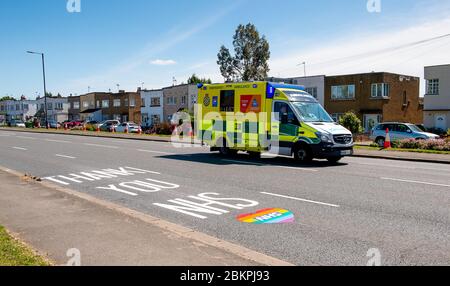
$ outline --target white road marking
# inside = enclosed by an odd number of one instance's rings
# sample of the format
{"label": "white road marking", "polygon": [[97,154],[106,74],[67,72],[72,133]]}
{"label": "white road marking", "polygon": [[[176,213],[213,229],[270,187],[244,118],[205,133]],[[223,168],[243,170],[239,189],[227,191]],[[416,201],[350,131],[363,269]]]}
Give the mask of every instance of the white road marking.
{"label": "white road marking", "polygon": [[275,167],[287,169],[298,170],[307,171],[314,172],[318,172],[318,170],[314,169],[305,168],[297,167],[281,166],[277,166]]}
{"label": "white road marking", "polygon": [[152,153],[158,154],[169,155],[175,155],[175,153],[164,152],[158,151],[147,150],[140,149],[137,151],[141,152]]}
{"label": "white road marking", "polygon": [[27,149],[26,148],[18,147],[11,147],[14,149],[18,150],[27,151]]}
{"label": "white road marking", "polygon": [[17,138],[26,139],[36,140],[39,138],[24,136],[16,136]]}
{"label": "white road marking", "polygon": [[106,148],[115,149],[119,149],[119,147],[115,146],[102,145],[98,144],[84,143],[84,145],[88,146],[99,147]]}
{"label": "white road marking", "polygon": [[419,184],[428,185],[437,186],[446,187],[450,187],[450,185],[444,184],[435,183],[419,181],[409,180],[402,179],[390,178],[380,178],[383,180],[387,180],[401,182],[410,183]]}
{"label": "white road marking", "polygon": [[335,204],[331,204],[322,202],[309,200],[305,199],[288,196],[264,192],[261,192],[261,194],[263,194],[278,197],[294,200],[310,203],[327,206],[338,208],[341,206]]}
{"label": "white road marking", "polygon": [[57,140],[49,139],[44,140],[48,142],[64,143],[70,143],[72,142],[61,140]]}
{"label": "white road marking", "polygon": [[64,155],[58,154],[55,155],[55,156],[63,158],[72,159],[76,159],[76,157]]}
{"label": "white road marking", "polygon": [[0,134],[0,137],[10,137],[11,135],[4,134]]}

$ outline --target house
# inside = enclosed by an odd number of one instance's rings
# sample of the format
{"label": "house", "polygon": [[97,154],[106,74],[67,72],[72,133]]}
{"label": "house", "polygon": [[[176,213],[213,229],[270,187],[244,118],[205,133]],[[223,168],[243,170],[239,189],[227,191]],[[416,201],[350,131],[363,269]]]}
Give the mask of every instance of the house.
{"label": "house", "polygon": [[[62,122],[67,121],[68,119],[69,102],[67,97],[58,96],[54,97],[46,96],[47,110],[47,117],[49,121]],[[38,97],[35,102],[37,112],[36,113],[35,117],[40,118],[42,122],[45,118],[45,97]]]}
{"label": "house", "polygon": [[377,124],[383,122],[405,122],[417,124],[423,124],[423,107],[420,102],[419,90],[420,88],[420,80],[418,77],[382,72],[374,72],[370,73],[332,76],[325,77],[325,109],[332,115],[333,119],[337,120],[345,113],[349,111],[353,111],[359,116],[363,123],[364,130],[368,132]]}
{"label": "house", "polygon": [[35,116],[36,112],[36,102],[33,100],[26,100],[25,97],[22,97],[21,100],[9,100],[0,102],[0,125],[4,125],[13,120],[23,121],[25,122],[31,120]]}
{"label": "house", "polygon": [[439,129],[443,131],[450,129],[450,64],[445,65],[431,66],[425,67],[426,93],[424,99],[424,124],[426,128],[430,128]]}
{"label": "house", "polygon": [[81,119],[80,114],[80,96],[69,96],[68,99],[69,106],[68,113],[68,120],[71,121],[76,121]]}
{"label": "house", "polygon": [[317,76],[298,77],[288,78],[278,78],[272,77],[267,79],[268,81],[273,82],[284,83],[289,84],[300,85],[305,87],[305,91],[317,99],[323,107],[325,103],[325,75],[319,75]]}
{"label": "house", "polygon": [[148,128],[152,127],[153,125],[157,125],[163,122],[164,116],[164,110],[163,105],[164,103],[163,92],[162,88],[157,90],[140,90],[142,104],[141,108],[142,122],[142,126]]}
{"label": "house", "polygon": [[164,101],[163,106],[163,114],[165,122],[170,122],[174,114],[181,110],[185,110],[193,114],[195,104],[197,100],[198,93],[198,89],[197,85],[189,84],[180,85],[163,88],[163,97]]}
{"label": "house", "polygon": [[124,122],[131,121],[141,125],[141,99],[140,92],[126,92],[122,90],[117,93],[105,92],[94,92],[83,95],[80,96],[80,119],[84,121],[93,121],[118,120]]}

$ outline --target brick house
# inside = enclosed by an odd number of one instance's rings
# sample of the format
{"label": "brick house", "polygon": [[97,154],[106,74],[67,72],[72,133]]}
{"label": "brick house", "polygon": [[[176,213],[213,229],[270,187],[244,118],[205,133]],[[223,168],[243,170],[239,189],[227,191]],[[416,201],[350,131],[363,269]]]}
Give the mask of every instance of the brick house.
{"label": "brick house", "polygon": [[349,111],[354,111],[361,119],[366,132],[370,131],[376,123],[387,122],[405,122],[417,124],[423,124],[423,106],[420,101],[419,93],[420,85],[420,79],[417,77],[382,72],[374,73],[332,76],[325,77],[325,108],[336,121],[340,116]]}
{"label": "brick house", "polygon": [[163,121],[167,122],[171,121],[173,115],[179,111],[180,109],[184,109],[190,112],[194,112],[194,106],[196,102],[196,98],[198,95],[198,89],[196,85],[188,84],[184,84],[175,86],[168,87],[163,89],[163,100],[164,98],[163,111],[164,117]]}
{"label": "brick house", "polygon": [[69,96],[68,99],[69,106],[68,113],[68,120],[71,121],[80,120],[80,96]]}

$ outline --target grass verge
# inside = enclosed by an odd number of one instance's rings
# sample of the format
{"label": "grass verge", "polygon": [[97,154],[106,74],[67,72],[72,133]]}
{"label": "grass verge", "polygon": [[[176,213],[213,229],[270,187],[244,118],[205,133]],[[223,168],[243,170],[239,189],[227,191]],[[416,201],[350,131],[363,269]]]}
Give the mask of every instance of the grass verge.
{"label": "grass verge", "polygon": [[388,152],[392,151],[403,152],[422,153],[431,154],[450,155],[450,151],[439,151],[433,150],[413,149],[409,149],[391,148],[386,150],[375,147],[365,146],[355,146],[355,149],[364,150],[381,151]]}
{"label": "grass verge", "polygon": [[0,266],[50,266],[51,264],[42,257],[36,254],[28,247],[22,243],[10,236],[4,227],[0,226]]}

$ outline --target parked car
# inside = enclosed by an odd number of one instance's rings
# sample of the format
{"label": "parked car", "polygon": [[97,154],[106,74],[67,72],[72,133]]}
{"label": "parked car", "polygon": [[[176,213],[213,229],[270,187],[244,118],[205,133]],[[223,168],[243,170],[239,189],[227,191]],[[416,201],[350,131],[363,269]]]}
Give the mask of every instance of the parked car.
{"label": "parked car", "polygon": [[93,129],[95,130],[101,126],[101,123],[97,121],[89,121],[85,123],[85,127],[88,129]]}
{"label": "parked car", "polygon": [[11,127],[25,128],[26,126],[24,122],[20,120],[12,120],[9,125]]}
{"label": "parked car", "polygon": [[116,128],[116,132],[125,132],[125,130],[128,130],[129,133],[137,133],[141,132],[142,129],[141,128],[139,125],[133,122],[126,122],[121,124]]}
{"label": "parked car", "polygon": [[108,120],[104,122],[103,122],[101,126],[100,125],[100,130],[106,132],[111,132],[115,129],[121,124],[120,121],[116,120]]}
{"label": "parked car", "polygon": [[426,140],[429,139],[439,139],[441,136],[434,134],[422,131],[418,126],[408,123],[384,123],[378,125],[372,130],[370,138],[372,140],[380,146],[384,146],[385,141],[386,137],[386,131],[388,128],[389,132],[391,141],[396,141],[406,139]]}
{"label": "parked car", "polygon": [[[58,129],[56,128],[61,128],[61,124],[53,120],[48,120],[48,121],[49,128]],[[46,128],[45,121],[45,120],[41,122],[41,128]]]}

